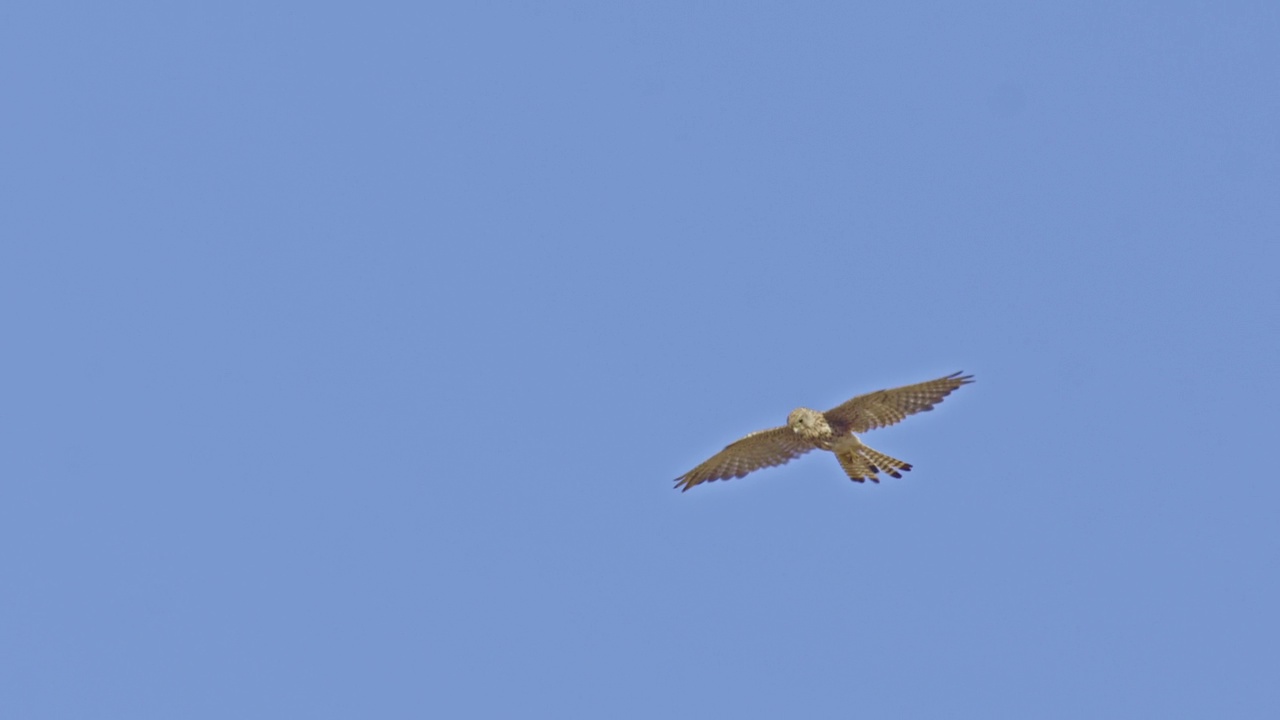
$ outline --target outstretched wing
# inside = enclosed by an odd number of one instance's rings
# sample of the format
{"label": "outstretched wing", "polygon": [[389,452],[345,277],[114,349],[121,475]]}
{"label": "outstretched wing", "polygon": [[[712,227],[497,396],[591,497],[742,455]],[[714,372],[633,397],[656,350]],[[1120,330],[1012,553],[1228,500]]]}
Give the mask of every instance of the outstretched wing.
{"label": "outstretched wing", "polygon": [[787,426],[783,426],[753,433],[727,446],[721,451],[675,481],[677,487],[681,487],[683,491],[703,482],[742,477],[756,469],[781,465],[813,449],[812,445],[801,438]]}
{"label": "outstretched wing", "polygon": [[942,378],[912,385],[878,391],[856,397],[823,414],[835,434],[844,435],[850,432],[859,433],[895,424],[911,414],[930,410],[961,385],[973,382],[972,376],[957,372]]}

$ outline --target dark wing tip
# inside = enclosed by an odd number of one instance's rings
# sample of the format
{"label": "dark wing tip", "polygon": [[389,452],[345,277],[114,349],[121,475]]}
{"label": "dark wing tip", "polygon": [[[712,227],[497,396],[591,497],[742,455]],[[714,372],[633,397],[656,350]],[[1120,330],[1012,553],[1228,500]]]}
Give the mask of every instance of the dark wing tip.
{"label": "dark wing tip", "polygon": [[717,478],[713,477],[709,478],[705,477],[695,479],[693,471],[676,479],[674,487],[679,489],[683,492],[687,492],[690,489],[705,482],[716,480]]}
{"label": "dark wing tip", "polygon": [[961,384],[970,384],[975,382],[973,374],[965,375],[963,371],[959,371],[947,376],[943,379],[952,380],[957,380]]}

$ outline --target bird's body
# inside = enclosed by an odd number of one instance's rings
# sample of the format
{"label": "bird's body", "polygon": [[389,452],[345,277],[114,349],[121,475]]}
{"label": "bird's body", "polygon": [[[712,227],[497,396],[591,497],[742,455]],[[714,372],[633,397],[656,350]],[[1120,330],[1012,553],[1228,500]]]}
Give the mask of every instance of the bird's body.
{"label": "bird's body", "polygon": [[901,472],[911,470],[912,466],[868,447],[855,434],[894,424],[911,414],[929,410],[961,385],[973,382],[972,377],[956,373],[936,380],[860,395],[825,413],[806,408],[798,408],[789,414],[787,425],[753,433],[729,445],[719,453],[676,480],[676,486],[686,490],[703,482],[741,477],[759,468],[781,465],[814,449],[831,451],[851,480],[879,482],[878,472],[901,478]]}

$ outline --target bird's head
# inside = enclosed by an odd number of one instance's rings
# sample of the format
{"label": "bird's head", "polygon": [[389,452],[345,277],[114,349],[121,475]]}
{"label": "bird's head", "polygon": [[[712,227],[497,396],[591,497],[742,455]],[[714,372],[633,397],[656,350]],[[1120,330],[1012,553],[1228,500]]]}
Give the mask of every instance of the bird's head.
{"label": "bird's head", "polygon": [[807,408],[797,408],[790,413],[787,424],[794,432],[805,437],[814,437],[823,434],[823,430],[830,431],[821,413]]}

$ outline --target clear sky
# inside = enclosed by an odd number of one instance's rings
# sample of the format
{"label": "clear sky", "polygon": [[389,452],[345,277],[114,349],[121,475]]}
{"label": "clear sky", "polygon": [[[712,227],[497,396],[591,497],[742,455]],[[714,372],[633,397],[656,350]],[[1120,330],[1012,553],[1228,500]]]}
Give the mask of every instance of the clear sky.
{"label": "clear sky", "polygon": [[[1274,461],[1280,380],[1280,6],[1273,2],[867,3],[810,2],[62,3],[13,1],[0,12],[0,718],[1280,718],[1280,482]],[[859,393],[962,371],[977,377],[935,409],[865,439],[916,468],[879,485],[849,483],[829,454],[679,493],[672,480],[742,434],[781,423],[795,406],[827,408]]]}

